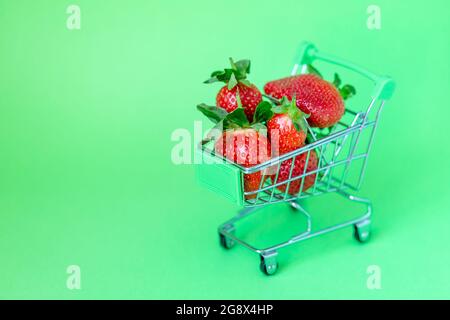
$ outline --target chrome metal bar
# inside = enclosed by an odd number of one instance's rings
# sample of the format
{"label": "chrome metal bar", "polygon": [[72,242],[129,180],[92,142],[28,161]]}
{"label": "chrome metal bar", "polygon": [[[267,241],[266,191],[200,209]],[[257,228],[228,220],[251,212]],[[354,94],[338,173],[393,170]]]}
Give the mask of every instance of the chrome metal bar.
{"label": "chrome metal bar", "polygon": [[[235,163],[226,158],[219,155],[214,155],[225,162],[236,167],[240,169],[244,173],[253,173],[265,168],[278,164],[278,162],[287,160],[295,156],[313,149],[323,144],[324,145],[347,135],[354,131],[359,130],[375,125],[375,121],[372,121],[364,123],[337,132],[318,140],[304,146],[303,147],[282,155],[272,158],[267,161],[248,168]],[[213,154],[213,149],[207,148],[204,144],[203,151]]]}
{"label": "chrome metal bar", "polygon": [[[353,159],[352,158],[353,154],[355,151],[357,146],[363,129],[362,128],[364,127],[360,127],[358,131],[354,131],[356,132],[356,141],[354,141],[350,147],[351,148],[350,150],[347,164],[345,166],[342,181],[343,183],[346,179],[347,175],[350,165]],[[365,123],[372,108],[376,101],[375,99],[372,99],[366,112],[363,119],[363,123]],[[376,121],[375,120],[374,126],[376,125]]]}
{"label": "chrome metal bar", "polygon": [[275,184],[278,183],[278,179],[281,165],[281,162],[279,162],[277,169],[276,175],[274,180],[272,182],[272,190],[269,202],[271,202],[273,198],[276,187]]}
{"label": "chrome metal bar", "polygon": [[[323,149],[323,145],[321,145],[320,148],[320,153],[318,163],[318,168],[322,168],[322,160],[324,157],[324,153],[323,155],[324,150]],[[316,174],[314,183],[313,188],[313,194],[316,190],[317,182],[318,181],[319,173],[322,171],[318,171]]]}
{"label": "chrome metal bar", "polygon": [[[333,167],[331,167],[328,172],[328,168],[325,172],[324,178],[328,173],[328,176],[327,191],[330,187]],[[337,152],[336,152],[338,147],[338,143],[337,142],[334,146],[333,154],[332,158],[331,165],[334,165],[336,161],[336,157],[337,157],[339,153]]]}
{"label": "chrome metal bar", "polygon": [[284,196],[285,200],[287,197],[287,195],[289,190],[292,177],[292,173],[295,165],[296,156],[294,156],[291,160],[290,159],[291,163],[289,174],[287,181],[283,181],[283,182],[287,182],[286,189]]}
{"label": "chrome metal bar", "polygon": [[[308,175],[318,173],[324,169],[327,169],[336,167],[347,162],[347,159],[342,159],[344,160],[337,161],[326,166],[312,170],[304,174],[302,174],[298,176],[293,177],[290,179],[275,183],[261,188],[260,190],[245,192],[246,195],[251,195],[261,191],[265,191],[271,189],[275,186],[276,187],[286,184],[289,181],[293,181],[298,180],[307,176]],[[353,157],[353,160],[356,160],[365,157],[365,155],[357,155]]]}
{"label": "chrome metal bar", "polygon": [[[297,194],[301,195],[303,190],[304,184],[305,179],[306,181],[307,175],[306,177],[307,170],[309,163],[310,156],[311,150],[309,150],[307,156],[305,160],[305,164],[303,170],[302,178],[301,179],[299,193]],[[319,170],[319,168],[315,170]]]}
{"label": "chrome metal bar", "polygon": [[366,167],[368,159],[371,149],[375,132],[378,126],[378,121],[381,113],[384,106],[385,102],[386,101],[382,100],[379,107],[377,112],[376,117],[375,123],[372,129],[371,135],[369,139],[368,145],[366,153],[367,153],[367,157],[364,160],[364,161],[359,177],[357,185],[357,189],[361,188],[362,181],[365,174]]}

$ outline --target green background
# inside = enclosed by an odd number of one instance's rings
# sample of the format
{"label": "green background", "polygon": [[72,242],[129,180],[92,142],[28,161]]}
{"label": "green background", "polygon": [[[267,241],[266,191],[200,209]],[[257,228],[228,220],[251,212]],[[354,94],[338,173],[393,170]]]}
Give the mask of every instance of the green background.
{"label": "green background", "polygon": [[[158,1],[53,1],[0,0],[0,298],[269,298],[450,298],[450,209],[448,121],[449,67],[449,1]],[[288,74],[299,41],[312,40],[320,49],[363,65],[373,71],[391,75],[398,84],[394,97],[384,109],[361,194],[374,202],[375,212],[373,241],[363,246],[353,240],[349,228],[280,251],[280,271],[270,278],[258,271],[258,257],[240,246],[227,251],[218,246],[216,227],[236,212],[236,206],[195,184],[194,165],[173,165],[171,133],[177,128],[193,129],[193,121],[201,119],[194,106],[199,102],[213,103],[218,86],[200,84],[211,71],[226,65],[228,56],[253,59],[252,81],[261,86],[268,80]],[[270,229],[270,238],[285,239],[297,222],[285,205],[275,207],[248,223],[243,231]],[[82,290],[66,289],[66,268],[73,264],[81,266]],[[73,3],[81,7],[81,30],[66,29],[66,7]],[[368,265],[379,265],[382,271],[382,290],[368,290],[366,284]],[[382,17],[381,30],[369,30],[366,26],[368,4],[380,5]],[[327,215],[339,215],[340,203],[332,199],[320,202]]]}

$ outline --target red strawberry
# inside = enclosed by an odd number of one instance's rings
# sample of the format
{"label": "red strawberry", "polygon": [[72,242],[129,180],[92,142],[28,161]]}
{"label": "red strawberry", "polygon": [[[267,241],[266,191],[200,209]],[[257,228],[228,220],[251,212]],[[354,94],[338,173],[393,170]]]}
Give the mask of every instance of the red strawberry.
{"label": "red strawberry", "polygon": [[307,125],[304,117],[305,115],[296,106],[295,98],[290,102],[284,97],[280,105],[272,109],[276,114],[267,122],[268,134],[271,140],[272,148],[277,150],[279,155],[281,155],[302,147],[306,141]]}
{"label": "red strawberry", "polygon": [[234,110],[238,107],[237,98],[236,98],[238,93],[240,99],[246,115],[249,121],[252,121],[254,113],[258,104],[262,101],[262,95],[255,85],[251,84],[250,86],[240,83],[239,83],[230,90],[228,85],[223,86],[220,90],[216,97],[216,102],[217,106],[221,107],[228,112],[232,112]]}
{"label": "red strawberry", "polygon": [[[288,193],[292,195],[295,195],[299,193],[302,182],[304,179],[302,190],[302,192],[306,191],[309,188],[315,183],[316,173],[308,175],[302,178],[290,182]],[[293,158],[282,162],[280,168],[277,181],[275,181],[277,175],[272,175],[271,178],[273,184],[278,183],[285,181],[289,179],[289,175]],[[305,170],[306,160],[308,152],[306,152],[296,156],[292,172],[291,178],[297,177],[303,175]],[[313,171],[317,169],[318,163],[317,155],[315,151],[311,151],[310,154],[305,174],[306,173]],[[285,192],[287,187],[287,183],[281,185],[277,187],[280,191]]]}
{"label": "red strawberry", "polygon": [[247,76],[250,72],[250,60],[240,60],[235,63],[230,57],[231,68],[213,72],[210,79],[206,80],[205,83],[210,83],[219,81],[227,83],[221,88],[216,97],[216,104],[228,112],[234,111],[238,106],[237,96],[239,96],[242,106],[249,121],[251,122],[257,106],[262,100],[262,95],[258,88],[247,80]]}
{"label": "red strawberry", "polygon": [[[215,129],[223,127],[223,132],[218,138],[215,144],[215,152],[233,162],[245,167],[251,167],[269,160],[271,156],[271,150],[270,143],[264,134],[262,134],[257,130],[265,126],[261,123],[268,120],[273,114],[271,110],[271,105],[267,102],[261,102],[255,112],[255,120],[250,123],[247,118],[243,108],[239,107],[230,113],[224,114],[224,110],[218,107],[201,104],[196,107],[200,111],[216,124]],[[244,175],[244,192],[257,191],[261,183],[261,179],[265,179],[269,175],[260,171],[253,173]],[[254,199],[257,193],[245,196],[246,199]]]}
{"label": "red strawberry", "polygon": [[[270,158],[270,144],[266,137],[253,128],[239,128],[225,131],[215,144],[215,152],[224,156],[230,160],[245,167],[250,167],[266,161]],[[262,177],[261,171],[244,175],[244,192],[257,191],[260,185]],[[246,195],[246,199],[252,199],[256,197],[256,193],[251,195]]]}
{"label": "red strawberry", "polygon": [[279,99],[286,95],[291,100],[296,95],[296,103],[298,108],[304,112],[311,115],[308,119],[309,124],[313,127],[325,128],[333,125],[339,121],[345,110],[344,103],[340,93],[334,85],[322,79],[318,76],[314,74],[303,74],[289,77],[269,82],[264,87],[265,93]]}

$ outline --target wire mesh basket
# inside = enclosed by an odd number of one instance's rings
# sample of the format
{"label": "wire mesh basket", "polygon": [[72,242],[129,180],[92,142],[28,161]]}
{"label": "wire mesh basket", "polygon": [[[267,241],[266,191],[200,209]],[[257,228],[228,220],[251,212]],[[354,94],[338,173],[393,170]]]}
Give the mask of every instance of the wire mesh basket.
{"label": "wire mesh basket", "polygon": [[[351,192],[358,191],[363,180],[368,158],[380,115],[385,102],[391,98],[395,85],[391,78],[374,74],[354,64],[321,52],[312,43],[302,43],[291,74],[306,73],[308,65],[315,61],[319,61],[341,67],[371,80],[373,87],[368,106],[359,111],[353,110],[347,106],[344,115],[336,125],[325,130],[308,127],[310,142],[299,149],[272,158],[266,162],[249,167],[244,167],[214,153],[214,146],[212,141],[200,143],[199,148],[203,162],[197,169],[197,176],[200,183],[213,191],[222,195],[244,208],[239,214],[219,227],[219,234],[222,246],[229,249],[233,244],[238,243],[259,254],[261,258],[261,270],[267,274],[274,274],[278,267],[276,260],[277,250],[288,245],[322,234],[348,226],[354,225],[356,238],[362,242],[368,241],[370,231],[371,204],[369,200],[352,195]],[[235,236],[235,223],[261,207],[286,201],[295,209],[303,213],[307,219],[307,229],[284,242],[262,249],[256,248]],[[312,232],[312,216],[301,204],[299,200],[331,192],[335,192],[366,207],[364,214],[355,219]],[[261,176],[259,189],[251,191],[244,191],[245,176],[260,172]],[[284,170],[283,178],[280,178],[280,170]],[[297,166],[297,162],[302,162],[303,166]]]}

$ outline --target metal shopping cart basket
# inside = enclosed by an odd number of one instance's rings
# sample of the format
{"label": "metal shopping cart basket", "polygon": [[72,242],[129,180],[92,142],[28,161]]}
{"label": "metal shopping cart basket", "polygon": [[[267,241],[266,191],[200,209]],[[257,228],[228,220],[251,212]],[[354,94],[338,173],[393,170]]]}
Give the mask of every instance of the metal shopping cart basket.
{"label": "metal shopping cart basket", "polygon": [[[267,275],[274,274],[278,268],[277,258],[278,250],[289,245],[349,226],[353,226],[356,239],[361,242],[367,242],[370,232],[372,207],[370,200],[352,195],[351,192],[359,190],[364,174],[374,135],[383,105],[392,97],[395,86],[392,78],[377,75],[349,62],[321,52],[312,43],[302,43],[291,75],[307,72],[307,66],[316,61],[337,66],[370,80],[372,84],[372,92],[368,106],[360,111],[352,110],[346,106],[344,117],[324,135],[314,129],[308,128],[312,141],[300,149],[278,156],[260,164],[247,168],[231,162],[214,153],[213,143],[200,142],[198,150],[201,154],[203,162],[197,168],[197,178],[201,184],[233,201],[243,208],[236,216],[219,226],[220,244],[227,249],[238,243],[260,255],[260,268]],[[255,212],[261,207],[286,201],[293,208],[304,214],[307,220],[307,226],[305,231],[292,237],[286,241],[264,248],[258,248],[235,236],[235,223]],[[312,232],[312,216],[302,204],[302,199],[332,192],[337,193],[350,201],[364,206],[364,214],[356,218]],[[246,193],[243,187],[244,175],[263,171],[269,168],[275,168],[279,172],[281,164],[292,158],[289,179],[277,182],[278,172],[275,179],[262,179],[258,190]],[[312,152],[316,153],[318,160],[317,169],[308,172],[305,164],[303,173],[296,176],[292,175],[292,168],[296,158],[300,156],[306,157],[306,164]],[[299,194],[292,195],[288,193],[289,185],[295,181],[301,181]],[[307,190],[303,190],[304,182],[308,176],[314,177],[314,185]],[[350,172],[357,161],[359,163],[356,174],[350,179]],[[286,186],[284,192],[277,188],[282,184]]]}

